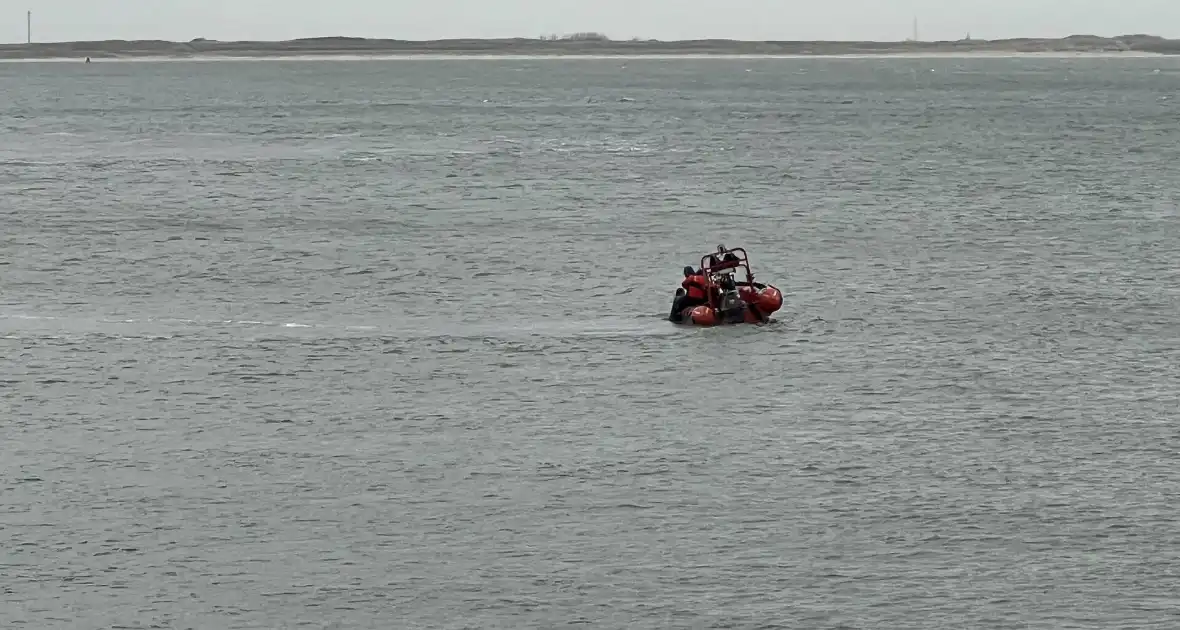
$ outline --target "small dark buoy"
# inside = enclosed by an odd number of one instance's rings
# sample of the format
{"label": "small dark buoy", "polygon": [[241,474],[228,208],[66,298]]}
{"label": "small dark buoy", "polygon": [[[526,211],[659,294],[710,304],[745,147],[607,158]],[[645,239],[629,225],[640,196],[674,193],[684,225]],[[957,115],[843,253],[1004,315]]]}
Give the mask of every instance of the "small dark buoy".
{"label": "small dark buoy", "polygon": [[89,64],[90,62],[91,64],[91,59],[92,58],[88,57],[85,59],[85,63]]}

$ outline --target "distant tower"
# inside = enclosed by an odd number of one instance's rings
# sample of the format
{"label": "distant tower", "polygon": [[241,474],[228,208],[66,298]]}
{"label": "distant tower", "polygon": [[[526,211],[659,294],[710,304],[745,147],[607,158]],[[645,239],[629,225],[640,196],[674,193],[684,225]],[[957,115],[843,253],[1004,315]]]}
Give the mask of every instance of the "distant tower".
{"label": "distant tower", "polygon": [[918,20],[916,15],[913,20],[913,33],[912,37],[915,42],[919,41]]}
{"label": "distant tower", "polygon": [[31,38],[31,10],[28,9],[26,19],[27,17],[27,43],[31,44],[32,39]]}

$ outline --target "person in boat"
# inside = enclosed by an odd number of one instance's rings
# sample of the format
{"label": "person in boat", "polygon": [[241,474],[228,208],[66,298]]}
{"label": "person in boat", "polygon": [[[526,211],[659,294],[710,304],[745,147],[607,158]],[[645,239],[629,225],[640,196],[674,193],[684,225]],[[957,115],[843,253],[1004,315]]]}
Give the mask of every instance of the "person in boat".
{"label": "person in boat", "polygon": [[684,275],[684,279],[681,284],[686,293],[682,308],[690,307],[708,303],[706,290],[707,284],[706,279],[702,272],[693,268],[692,266],[686,266],[683,271]]}
{"label": "person in boat", "polygon": [[673,321],[681,321],[684,309],[708,303],[707,288],[707,282],[702,272],[686,265],[683,270],[684,278],[673,302],[672,308],[669,319]]}

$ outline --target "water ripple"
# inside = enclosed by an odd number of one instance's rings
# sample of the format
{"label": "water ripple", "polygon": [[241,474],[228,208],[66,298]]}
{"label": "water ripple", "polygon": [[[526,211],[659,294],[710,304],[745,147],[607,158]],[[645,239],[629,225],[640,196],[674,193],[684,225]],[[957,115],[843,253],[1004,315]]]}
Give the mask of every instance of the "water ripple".
{"label": "water ripple", "polygon": [[[0,146],[0,252],[0,386],[5,432],[0,449],[2,627],[670,628],[1175,628],[1177,441],[1176,192],[1170,176],[1179,141],[1170,102],[1180,61],[1165,59],[928,59],[652,60],[206,63],[199,64],[1,64],[7,141]],[[759,278],[783,288],[787,302],[771,326],[680,330],[661,320],[681,269],[720,242],[748,247]]]}

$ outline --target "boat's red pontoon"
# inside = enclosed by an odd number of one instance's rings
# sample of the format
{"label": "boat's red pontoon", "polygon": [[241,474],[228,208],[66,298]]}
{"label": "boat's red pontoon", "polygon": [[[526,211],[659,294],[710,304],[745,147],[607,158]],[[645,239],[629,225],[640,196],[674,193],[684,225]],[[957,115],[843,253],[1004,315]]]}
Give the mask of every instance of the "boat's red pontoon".
{"label": "boat's red pontoon", "polygon": [[[742,247],[729,249],[719,245],[716,253],[709,254],[702,257],[700,270],[705,279],[708,303],[677,308],[683,298],[683,288],[678,293],[670,319],[677,323],[707,326],[742,323],[766,323],[770,315],[782,307],[783,299],[781,292],[774,286],[756,282],[749,264],[747,253]],[[744,272],[744,279],[735,279],[739,272]]]}

